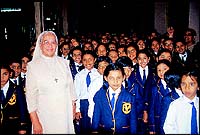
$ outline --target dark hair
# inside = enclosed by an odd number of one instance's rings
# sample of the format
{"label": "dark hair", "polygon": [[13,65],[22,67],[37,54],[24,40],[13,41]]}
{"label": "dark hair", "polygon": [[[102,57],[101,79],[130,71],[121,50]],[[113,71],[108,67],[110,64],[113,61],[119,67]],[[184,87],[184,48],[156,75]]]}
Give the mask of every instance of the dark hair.
{"label": "dark hair", "polygon": [[84,55],[89,54],[93,56],[95,60],[96,56],[97,57],[95,53],[93,52],[95,51],[89,50],[85,50],[84,52],[83,50],[82,59]]}
{"label": "dark hair", "polygon": [[70,48],[70,42],[65,41],[61,43],[60,48],[61,48],[65,45],[69,45]]}
{"label": "dark hair", "polygon": [[165,42],[169,40],[171,40],[174,44],[174,38],[170,37],[165,37],[163,41],[163,42],[165,46]]}
{"label": "dark hair", "polygon": [[172,90],[176,89],[174,88],[179,88],[180,86],[181,75],[177,72],[176,72],[173,70],[170,70],[166,71],[164,75],[164,79],[167,85],[167,87],[168,87]]}
{"label": "dark hair", "polygon": [[23,58],[25,57],[29,59],[30,62],[32,60],[32,56],[27,53],[26,53],[22,55],[21,56],[21,61],[22,59]]}
{"label": "dark hair", "polygon": [[175,42],[174,40],[174,45],[175,47],[173,48],[176,48],[176,43],[179,42],[183,43],[184,46],[186,46],[186,43],[183,38],[176,38]]}
{"label": "dark hair", "polygon": [[182,78],[185,74],[185,76],[191,76],[189,77],[194,76],[192,77],[196,78],[198,85],[200,85],[200,74],[199,69],[198,69],[194,67],[188,67],[184,68],[184,71],[182,73]]}
{"label": "dark hair", "polygon": [[22,66],[22,62],[20,57],[14,57],[16,58],[11,58],[8,63],[10,64],[8,65],[13,65],[11,64],[16,63],[20,64],[20,68]]}
{"label": "dark hair", "polygon": [[157,57],[160,57],[161,54],[165,52],[171,53],[170,54],[172,57],[172,52],[170,50],[166,49],[160,49],[162,50],[158,51]]}
{"label": "dark hair", "polygon": [[138,51],[137,50],[136,57],[137,59],[139,55],[141,53],[146,54],[148,58],[151,56],[147,49],[143,49]]}
{"label": "dark hair", "polygon": [[107,77],[109,75],[110,71],[114,70],[118,70],[121,71],[123,76],[125,76],[125,73],[123,68],[120,64],[116,63],[110,63],[106,68],[104,72],[104,75],[102,75]]}
{"label": "dark hair", "polygon": [[[13,75],[9,77],[12,78],[14,77],[14,70],[10,68],[11,67],[7,64],[1,64],[0,67],[0,69],[4,69],[8,70],[9,74],[10,74]],[[11,73],[12,73],[13,74],[11,74]]]}
{"label": "dark hair", "polygon": [[152,42],[155,41],[156,41],[160,44],[161,43],[161,39],[159,37],[155,37],[151,39],[150,46],[152,46]]}
{"label": "dark hair", "polygon": [[97,68],[98,68],[99,63],[103,61],[107,62],[108,64],[112,63],[112,60],[107,56],[98,56],[100,57],[96,57],[98,58],[96,59],[94,67]]}
{"label": "dark hair", "polygon": [[191,28],[187,28],[184,33],[185,34],[187,32],[191,32],[191,36],[196,36],[197,35],[195,30]]}
{"label": "dark hair", "polygon": [[134,44],[135,43],[131,43],[127,46],[126,46],[124,51],[125,51],[127,55],[128,53],[127,52],[127,48],[132,47],[136,50],[136,54],[139,50],[139,49],[138,45]]}
{"label": "dark hair", "polygon": [[107,44],[105,43],[99,43],[97,47],[95,49],[95,53],[97,53],[98,49],[100,46],[104,46],[106,50],[106,53],[108,51],[107,46]]}
{"label": "dark hair", "polygon": [[9,65],[7,64],[1,64],[0,67],[0,69],[7,69],[9,72],[10,74],[12,70],[11,69]]}
{"label": "dark hair", "polygon": [[162,63],[166,65],[170,68],[171,68],[171,62],[170,61],[166,59],[161,59],[163,60],[159,60],[156,65],[156,69],[158,65]]}
{"label": "dark hair", "polygon": [[73,52],[76,50],[81,50],[79,51],[83,52],[83,49],[79,46],[77,46],[73,48],[70,50],[70,56],[72,57],[73,56]]}
{"label": "dark hair", "polygon": [[130,58],[126,56],[121,56],[123,57],[119,57],[116,62],[117,63],[122,65],[122,67],[129,67],[133,68],[133,64]]}

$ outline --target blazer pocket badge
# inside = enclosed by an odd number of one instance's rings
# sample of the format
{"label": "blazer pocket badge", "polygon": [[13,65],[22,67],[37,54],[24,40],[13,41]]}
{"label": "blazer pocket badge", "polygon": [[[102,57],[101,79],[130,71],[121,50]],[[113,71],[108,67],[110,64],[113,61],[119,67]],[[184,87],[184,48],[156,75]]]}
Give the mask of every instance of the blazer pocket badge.
{"label": "blazer pocket badge", "polygon": [[16,95],[14,93],[8,102],[9,105],[14,105],[16,102]]}
{"label": "blazer pocket badge", "polygon": [[123,102],[122,106],[122,110],[124,114],[129,114],[131,110],[131,103],[125,102]]}

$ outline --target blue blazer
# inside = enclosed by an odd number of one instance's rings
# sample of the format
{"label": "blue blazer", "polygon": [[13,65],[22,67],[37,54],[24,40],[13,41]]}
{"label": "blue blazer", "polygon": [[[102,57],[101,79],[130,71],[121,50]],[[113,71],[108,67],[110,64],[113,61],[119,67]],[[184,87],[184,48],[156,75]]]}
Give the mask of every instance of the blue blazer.
{"label": "blue blazer", "polygon": [[153,69],[149,67],[149,71],[146,82],[143,85],[142,77],[140,76],[139,67],[138,65],[137,68],[137,69],[131,73],[130,77],[128,78],[129,80],[129,84],[130,82],[131,86],[133,86],[136,88],[131,88],[130,86],[129,91],[134,91],[130,89],[137,89],[135,90],[136,94],[135,92],[137,98],[136,99],[137,101],[135,102],[140,102],[138,103],[143,104],[140,109],[142,114],[137,115],[140,117],[142,117],[144,109],[148,111],[149,107],[149,103],[151,95],[151,89],[156,82],[157,78],[157,77],[153,71]]}
{"label": "blue blazer", "polygon": [[20,73],[19,80],[19,86],[22,87],[23,92],[25,93],[26,91],[25,90],[26,78],[22,78]]}
{"label": "blue blazer", "polygon": [[168,88],[164,89],[163,84],[162,85],[161,81],[158,81],[157,85],[154,86],[153,85],[151,98],[149,106],[150,107],[149,112],[149,131],[150,131],[154,132],[159,133],[159,126],[161,107],[161,102],[164,96],[166,96],[169,92]]}
{"label": "blue blazer", "polygon": [[92,126],[92,131],[96,131],[101,133],[105,133],[128,134],[135,134],[136,132],[137,127],[136,108],[135,101],[135,97],[133,96],[122,86],[122,88],[117,100],[116,103],[114,112],[112,112],[110,101],[108,94],[108,90],[103,87],[95,94],[94,99],[94,103],[95,103],[93,115]]}
{"label": "blue blazer", "polygon": [[177,92],[173,89],[173,90],[164,97],[163,98],[161,102],[161,108],[160,117],[159,128],[160,134],[164,134],[164,132],[163,128],[164,124],[167,114],[167,112],[169,108],[170,103],[175,100],[179,98],[180,97]]}
{"label": "blue blazer", "polygon": [[[70,63],[70,68],[73,80],[75,79],[75,75],[79,72],[76,70],[76,67],[74,62],[71,58]],[[83,67],[85,66],[81,66],[79,67],[80,71],[85,68]]]}
{"label": "blue blazer", "polygon": [[8,123],[12,122],[16,124],[16,128],[18,128],[18,130],[26,130],[27,128],[27,124],[29,117],[26,102],[25,95],[23,92],[22,87],[18,86],[17,86],[11,81],[9,81],[9,87],[6,96],[6,98],[2,104],[1,115],[1,123],[2,127],[7,125]]}

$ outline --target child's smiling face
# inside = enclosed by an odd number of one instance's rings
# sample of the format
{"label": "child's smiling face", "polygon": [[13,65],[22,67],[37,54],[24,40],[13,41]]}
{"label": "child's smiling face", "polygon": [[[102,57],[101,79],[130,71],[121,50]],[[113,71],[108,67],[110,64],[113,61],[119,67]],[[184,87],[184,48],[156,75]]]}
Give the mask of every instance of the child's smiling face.
{"label": "child's smiling face", "polygon": [[90,70],[94,67],[95,59],[91,54],[85,54],[83,57],[82,62],[85,68],[89,70]]}
{"label": "child's smiling face", "polygon": [[138,56],[137,60],[140,67],[141,66],[143,68],[145,68],[149,62],[150,58],[144,53],[140,53]]}

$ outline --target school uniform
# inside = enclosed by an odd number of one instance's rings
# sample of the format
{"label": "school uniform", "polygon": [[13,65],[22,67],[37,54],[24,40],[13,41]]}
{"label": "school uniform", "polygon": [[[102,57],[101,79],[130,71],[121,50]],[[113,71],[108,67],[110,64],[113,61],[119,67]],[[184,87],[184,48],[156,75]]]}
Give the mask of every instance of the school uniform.
{"label": "school uniform", "polygon": [[96,68],[94,68],[91,70],[90,71],[85,68],[86,69],[81,70],[80,72],[76,74],[74,82],[76,95],[77,95],[76,108],[76,112],[81,112],[82,119],[81,117],[80,122],[80,132],[83,133],[88,133],[90,130],[91,125],[90,121],[91,121],[88,115],[89,103],[88,99],[89,97],[89,87],[87,87],[86,80],[86,78],[89,72],[90,72],[90,81],[93,82],[96,78],[100,76],[100,75]]}
{"label": "school uniform", "polygon": [[110,104],[111,97],[111,88],[106,89],[103,87],[95,94],[94,99],[95,104],[93,116],[92,125],[92,131],[104,134],[136,134],[137,132],[137,125],[136,108],[135,99],[122,85],[122,87],[116,90],[116,98],[114,106],[114,108],[111,107],[111,102]]}
{"label": "school uniform", "polygon": [[99,75],[101,76],[98,76],[95,80],[91,82],[88,89],[89,93],[88,101],[89,101],[88,116],[90,117],[91,121],[92,124],[92,120],[94,108],[94,102],[93,100],[94,96],[98,90],[100,90],[104,83],[103,79],[103,75]]}
{"label": "school uniform", "polygon": [[81,64],[79,64],[75,62],[71,59],[70,62],[69,66],[70,64],[70,68],[72,75],[73,81],[75,79],[75,75],[83,69],[84,69],[84,66]]}
{"label": "school uniform", "polygon": [[70,60],[71,58],[69,55],[65,56],[62,54],[61,57],[66,60]]}
{"label": "school uniform", "polygon": [[174,52],[172,63],[175,69],[179,69],[178,70],[185,67],[190,66],[194,66],[194,62],[192,54],[189,50],[187,52],[186,50],[184,54],[180,54],[176,52],[175,54]]}
{"label": "school uniform", "polygon": [[156,77],[152,69],[148,66],[145,67],[146,80],[147,81],[143,82],[143,74],[142,70],[140,66],[137,66],[137,69],[130,74],[129,81],[131,85],[132,83],[132,88],[129,89],[129,91],[134,95],[135,93],[136,99],[137,112],[137,116],[138,122],[137,120],[138,126],[138,132],[139,134],[143,134],[147,133],[147,124],[143,122],[143,112],[149,110],[149,100],[151,96],[151,89],[152,87],[155,83],[157,78]]}
{"label": "school uniform", "polygon": [[124,80],[122,84],[124,88],[128,91],[131,89],[132,85],[129,79],[128,78]]}
{"label": "school uniform", "polygon": [[21,87],[15,85],[10,81],[8,81],[6,85],[2,88],[4,92],[5,98],[1,105],[1,124],[0,129],[1,133],[6,134],[18,134],[18,131],[21,130],[26,130],[27,132],[27,121],[28,119],[26,102],[24,93],[22,92]]}
{"label": "school uniform", "polygon": [[25,80],[26,80],[24,76],[23,78],[20,72],[20,74],[17,78],[13,79],[15,78],[10,78],[11,81],[16,85],[22,87],[22,89],[25,93],[25,88],[24,90],[25,86]]}
{"label": "school uniform", "polygon": [[22,72],[21,71],[20,77],[21,75],[21,80],[20,80],[23,87],[24,88],[25,88],[26,76],[26,74]]}
{"label": "school uniform", "polygon": [[164,134],[163,126],[166,118],[167,112],[169,108],[170,103],[175,100],[179,98],[179,97],[183,95],[182,91],[175,88],[176,89],[172,89],[171,92],[170,92],[165,96],[162,98],[161,105],[160,119],[159,126],[159,134]]}
{"label": "school uniform", "polygon": [[193,100],[188,99],[185,95],[182,95],[182,96],[172,102],[171,103],[168,110],[165,122],[164,123],[164,127],[163,127],[165,134],[191,134],[191,123],[192,109],[192,105],[189,103],[193,102],[197,112],[196,111],[197,117],[197,131],[199,135],[199,99],[196,95]]}
{"label": "school uniform", "polygon": [[[21,72],[20,75],[19,79],[19,83],[23,90],[24,94],[26,93],[26,89],[25,85],[26,83],[26,73]],[[28,129],[27,134],[31,134],[32,129],[32,125],[31,120],[29,116],[28,109],[27,112],[27,118],[28,116],[27,127],[28,128],[27,131]]]}
{"label": "school uniform", "polygon": [[170,91],[166,86],[166,82],[162,79],[158,81],[158,84],[153,87],[152,88],[152,93],[150,103],[149,105],[150,107],[148,115],[149,132],[155,132],[159,134],[161,132],[159,131],[160,119],[161,105],[162,98],[166,96]]}

